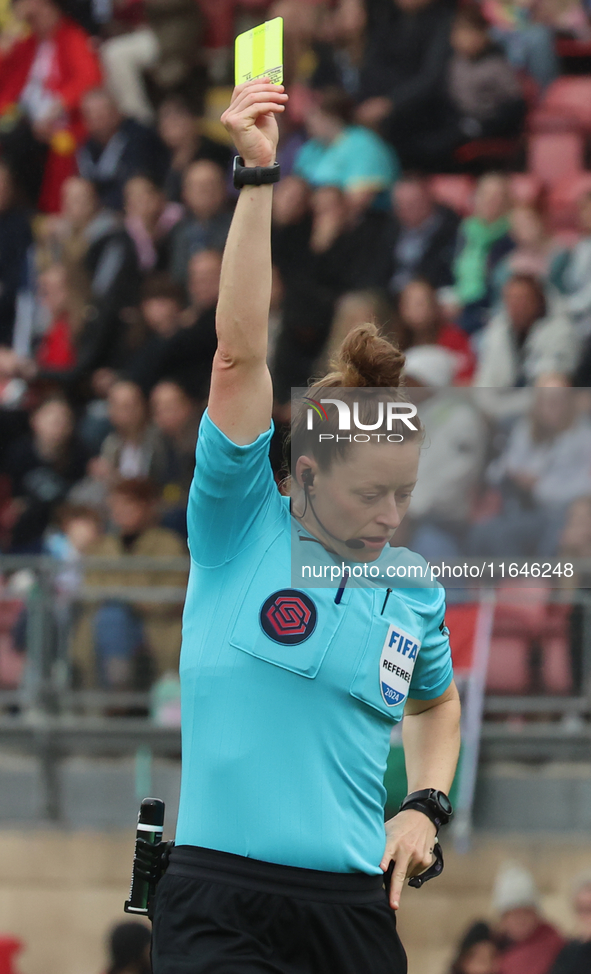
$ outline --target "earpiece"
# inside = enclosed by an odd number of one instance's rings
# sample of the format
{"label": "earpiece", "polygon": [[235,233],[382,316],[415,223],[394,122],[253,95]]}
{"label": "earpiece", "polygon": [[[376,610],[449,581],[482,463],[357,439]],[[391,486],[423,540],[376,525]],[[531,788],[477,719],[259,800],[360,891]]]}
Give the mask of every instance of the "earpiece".
{"label": "earpiece", "polygon": [[305,492],[305,508],[301,518],[305,515],[309,503],[313,514],[316,520],[324,532],[330,537],[344,544],[351,549],[361,549],[365,547],[365,541],[355,538],[344,540],[334,535],[323,525],[314,508],[311,495],[308,492],[314,481],[314,474],[310,468],[306,468],[302,473],[301,477]]}

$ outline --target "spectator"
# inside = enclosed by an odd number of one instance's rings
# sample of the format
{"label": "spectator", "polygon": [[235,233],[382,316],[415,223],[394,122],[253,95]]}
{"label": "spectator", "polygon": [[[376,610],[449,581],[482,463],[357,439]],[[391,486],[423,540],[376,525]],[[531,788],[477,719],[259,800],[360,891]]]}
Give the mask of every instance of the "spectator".
{"label": "spectator", "polygon": [[446,107],[445,80],[450,54],[449,40],[452,14],[450,5],[440,0],[372,0],[368,4],[367,42],[361,71],[360,100],[356,118],[361,124],[378,128],[395,147],[405,168],[437,169],[439,158],[439,144],[428,141],[434,124]]}
{"label": "spectator", "polygon": [[452,266],[460,219],[454,211],[436,202],[431,194],[427,180],[417,175],[409,174],[401,178],[394,186],[391,196],[391,213],[382,230],[373,265],[374,284],[386,287],[394,297],[414,278],[419,277],[426,279],[436,288],[448,287],[453,283]]}
{"label": "spectator", "polygon": [[428,281],[418,278],[409,282],[400,294],[398,305],[398,338],[400,346],[403,350],[426,345],[436,345],[444,347],[453,353],[456,365],[453,377],[454,384],[469,384],[473,376],[475,365],[475,356],[466,333],[456,325],[444,319],[437,297],[436,291]]}
{"label": "spectator", "polygon": [[159,185],[163,184],[168,164],[168,152],[156,132],[131,118],[126,118],[120,113],[112,96],[106,90],[94,89],[86,94],[82,102],[82,113],[89,137],[79,150],[77,156],[80,175],[95,185],[102,205],[117,210],[123,209],[123,187],[132,176],[147,175]]}
{"label": "spectator", "polygon": [[49,320],[47,329],[42,336],[35,355],[36,362],[41,373],[50,377],[54,374],[61,376],[76,364],[77,356],[76,342],[81,324],[83,308],[81,301],[77,302],[75,293],[69,282],[66,269],[63,265],[55,264],[40,275],[38,282],[38,293],[39,301]]}
{"label": "spectator", "polygon": [[305,180],[313,187],[327,186],[339,188],[351,201],[359,211],[365,209],[381,191],[388,190],[399,174],[399,164],[391,149],[374,133],[362,126],[353,125],[353,104],[348,95],[340,89],[326,89],[319,94],[317,102],[310,107],[306,116],[306,126],[310,139],[302,147],[295,158],[293,174]]}
{"label": "spectator", "polygon": [[107,501],[108,493],[113,481],[113,472],[111,466],[105,462],[100,455],[91,457],[86,466],[84,477],[77,481],[68,493],[67,502],[77,506],[89,507],[96,511],[103,521],[107,524],[109,516]]}
{"label": "spectator", "polygon": [[578,938],[565,946],[558,956],[554,965],[551,969],[551,974],[586,974],[591,968],[591,873],[585,872],[575,879],[573,905],[577,921],[578,933]]}
{"label": "spectator", "polygon": [[215,309],[218,297],[221,266],[221,254],[217,251],[205,250],[194,254],[189,261],[188,272],[189,306],[183,314],[183,327],[161,341],[157,352],[154,343],[152,356],[148,351],[142,358],[144,371],[140,375],[145,388],[150,388],[163,378],[171,379],[181,385],[194,400],[201,401],[207,397],[211,368],[217,344],[215,325]]}
{"label": "spectator", "polygon": [[[181,602],[161,602],[147,597],[142,600],[105,602],[95,613],[84,613],[74,640],[73,653],[79,681],[83,686],[92,686],[96,678],[100,687],[118,689],[146,688],[154,674],[177,669],[181,630]],[[108,501],[113,530],[97,542],[87,553],[117,558],[126,554],[146,557],[173,558],[185,554],[187,548],[177,534],[156,524],[158,511],[158,490],[150,479],[132,478],[115,484],[110,491]],[[123,591],[127,588],[182,586],[186,585],[186,571],[167,571],[165,560],[161,572],[144,571],[122,566],[121,570],[108,571],[91,570],[86,573],[86,585],[108,585]]]}
{"label": "spectator", "polygon": [[11,512],[12,528],[12,551],[19,553],[37,553],[41,551],[42,537],[56,506],[64,500],[70,487],[83,476],[87,457],[74,432],[74,415],[65,400],[55,397],[46,400],[33,411],[30,418],[30,432],[14,440],[7,449],[4,461],[4,470],[10,479],[12,498]]}
{"label": "spectator", "polygon": [[115,11],[127,8],[126,32],[104,42],[101,51],[109,86],[121,111],[145,124],[153,123],[154,113],[144,79],[148,77],[157,100],[170,91],[189,86],[200,56],[202,39],[202,18],[199,6],[192,0],[146,0],[142,4],[132,0],[124,0],[115,6]]}
{"label": "spectator", "polygon": [[[326,186],[315,189],[311,199],[311,220],[306,215],[295,223],[276,228],[273,248],[276,265],[281,275],[285,293],[282,327],[277,340],[272,368],[278,401],[284,403],[289,399],[291,386],[305,386],[329,337],[337,301],[352,289],[365,289],[371,284],[373,266],[379,262],[381,242],[380,231],[385,215],[371,211],[360,211],[338,187]],[[297,216],[299,196],[296,192],[291,199],[292,208]],[[297,187],[296,177],[290,183]]]}
{"label": "spectator", "polygon": [[223,251],[232,215],[227,211],[227,200],[224,174],[221,168],[210,160],[204,159],[189,165],[183,178],[183,199],[188,211],[187,216],[176,226],[172,235],[170,271],[175,280],[186,286],[189,260],[192,255],[202,250],[209,249]]}
{"label": "spectator", "polygon": [[507,58],[516,69],[531,76],[543,89],[559,75],[559,62],[555,47],[554,31],[550,25],[544,22],[543,5],[539,3],[524,4],[515,2],[507,3],[502,0],[484,0],[482,7],[485,15],[493,26],[492,30],[493,36],[504,48]]}
{"label": "spectator", "polygon": [[165,453],[161,439],[156,429],[149,421],[147,404],[140,388],[132,382],[122,380],[115,383],[110,389],[108,398],[109,408],[109,418],[114,430],[104,440],[101,450],[101,456],[105,469],[109,469],[113,479],[120,478],[131,479],[139,477],[149,477],[160,483],[165,463]]}
{"label": "spectator", "polygon": [[150,944],[151,936],[149,927],[137,921],[126,921],[115,925],[109,933],[108,942],[109,959],[106,974],[150,974],[151,970],[150,957]]}
{"label": "spectator", "polygon": [[493,897],[494,909],[499,916],[498,933],[507,944],[501,955],[499,974],[544,974],[548,974],[556,957],[564,944],[564,939],[553,926],[545,922],[540,912],[539,894],[531,874],[522,867],[507,863],[500,871],[497,877]]}
{"label": "spectator", "polygon": [[144,73],[157,64],[160,52],[157,36],[147,20],[147,3],[134,0],[120,0],[112,8],[111,17],[105,28],[109,35],[101,44],[101,56],[103,61],[108,89],[113,95],[120,111],[126,115],[145,125],[152,125],[154,118],[154,111],[146,89]]}
{"label": "spectator", "polygon": [[[163,484],[178,487],[179,491],[177,501],[186,503],[195,465],[195,448],[200,417],[200,413],[195,402],[178,383],[168,380],[162,380],[153,389],[150,398],[152,421],[163,437],[167,451],[168,463]],[[173,501],[172,495],[164,499]]]}
{"label": "spectator", "polygon": [[591,467],[591,426],[577,416],[577,400],[573,390],[564,388],[537,388],[529,415],[517,421],[500,456],[492,463],[487,475],[488,482],[499,492],[500,514],[473,526],[471,532],[470,549],[475,556],[535,555],[550,556],[556,553],[569,506],[577,499],[589,495],[589,471]]}
{"label": "spectator", "polygon": [[557,256],[551,271],[551,279],[565,297],[566,307],[576,325],[579,332],[586,337],[591,333],[591,192],[584,194],[579,202],[579,224],[583,235],[570,251],[563,252]]}
{"label": "spectator", "polygon": [[158,130],[161,138],[171,153],[170,165],[165,181],[164,188],[167,198],[174,202],[182,202],[182,182],[184,173],[191,163],[206,159],[216,163],[225,172],[230,165],[231,153],[229,147],[213,140],[200,132],[201,120],[193,112],[189,104],[179,97],[169,97],[161,104],[158,113]]}
{"label": "spectator", "polygon": [[453,268],[457,298],[462,307],[460,324],[469,333],[479,330],[485,323],[491,300],[491,278],[497,263],[515,247],[509,232],[509,219],[510,197],[508,179],[500,174],[487,174],[480,179],[475,195],[473,215],[463,221],[460,228],[457,253]]}
{"label": "spectator", "polygon": [[213,248],[196,252],[190,259],[188,269],[188,282],[189,306],[184,316],[184,326],[188,328],[207,316],[207,320],[214,323],[215,309],[219,294],[220,279],[222,258],[222,252]]}
{"label": "spectator", "polygon": [[312,222],[308,245],[312,262],[315,266],[315,275],[321,285],[334,288],[337,293],[356,285],[364,275],[366,266],[371,266],[379,254],[375,231],[383,224],[383,215],[357,208],[356,202],[352,202],[350,197],[334,186],[318,187],[311,196]]}
{"label": "spectator", "polygon": [[62,213],[60,219],[52,218],[45,227],[39,253],[41,264],[60,262],[65,266],[72,291],[77,295],[78,310],[84,305],[84,313],[76,338],[72,365],[60,373],[54,369],[53,377],[75,388],[88,372],[101,367],[119,365],[128,338],[122,310],[136,300],[139,274],[134,246],[119,217],[101,208],[92,184],[74,176],[64,183],[62,194]]}
{"label": "spectator", "polygon": [[331,325],[329,335],[320,360],[315,368],[319,371],[329,372],[329,364],[336,354],[342,343],[351,330],[370,321],[375,322],[384,334],[393,332],[393,321],[394,317],[393,308],[382,291],[374,290],[359,290],[344,293],[335,303],[335,311]]}
{"label": "spectator", "polygon": [[560,541],[560,554],[569,558],[589,558],[591,554],[591,496],[580,497],[573,501],[569,507]]}
{"label": "spectator", "polygon": [[124,189],[125,213],[125,227],[135,244],[140,270],[144,273],[157,269],[162,270],[169,264],[170,235],[172,230],[182,218],[184,212],[181,205],[177,203],[167,202],[164,192],[147,176],[135,176],[126,182]]}
{"label": "spectator", "polygon": [[507,387],[533,384],[546,374],[560,374],[571,377],[577,364],[579,342],[573,325],[565,314],[550,307],[542,286],[536,278],[523,274],[512,275],[503,288],[503,305],[484,328],[481,338],[479,358],[474,385],[484,387]]}
{"label": "spectator", "polygon": [[305,282],[309,274],[310,260],[310,238],[312,230],[312,205],[313,192],[306,182],[298,177],[290,175],[280,181],[274,190],[273,201],[272,249],[274,266],[279,271],[286,290],[292,285],[296,290],[301,280]]}
{"label": "spectator", "polygon": [[55,515],[55,530],[47,536],[46,545],[53,552],[60,552],[59,556],[65,560],[85,554],[101,535],[104,529],[102,520],[94,509],[65,503],[58,508]]}
{"label": "spectator", "polygon": [[44,551],[63,563],[63,568],[55,577],[56,592],[61,598],[58,613],[67,626],[72,620],[71,601],[77,594],[83,582],[83,574],[80,564],[81,559],[98,541],[104,532],[104,525],[100,514],[93,508],[64,502],[55,512],[54,523],[46,533],[44,540]]}
{"label": "spectator", "polygon": [[514,207],[510,213],[510,234],[515,244],[515,248],[497,264],[492,277],[493,297],[493,304],[507,280],[514,274],[524,274],[531,275],[543,281],[548,280],[553,259],[556,252],[556,246],[548,234],[541,214],[534,206],[522,204]]}
{"label": "spectator", "polygon": [[501,49],[491,42],[488,24],[479,7],[475,4],[463,7],[456,13],[451,34],[452,58],[449,66],[448,89],[451,104],[456,116],[457,133],[455,138],[459,142],[477,138],[517,136],[522,128],[526,110],[526,106],[516,74],[505,58]]}
{"label": "spectator", "polygon": [[163,509],[161,523],[186,538],[186,514],[187,500],[195,466],[195,450],[200,419],[203,411],[178,383],[165,379],[158,383],[152,391],[150,398],[152,420],[162,436],[166,452],[167,461],[162,483]]}
{"label": "spectator", "polygon": [[108,393],[119,376],[111,369],[102,368],[94,371],[90,379],[90,398],[85,404],[77,425],[78,433],[90,456],[96,456],[100,451],[103,441],[112,429],[108,415]]}
{"label": "spectator", "polygon": [[346,91],[351,97],[356,98],[359,90],[359,74],[364,51],[364,33],[367,17],[363,0],[342,0],[331,10],[325,10],[313,47],[316,63],[310,81],[311,88],[320,89],[328,87],[338,87]]}
{"label": "spectator", "polygon": [[19,179],[31,203],[39,202],[41,210],[52,212],[58,209],[61,184],[75,169],[75,150],[83,135],[83,126],[80,111],[81,100],[87,91],[101,83],[101,75],[99,61],[84,30],[70,18],[63,15],[63,5],[53,0],[17,0],[17,14],[30,28],[30,34],[22,40],[17,40],[0,61],[0,115],[2,119],[2,133],[0,140],[3,155]]}
{"label": "spectator", "polygon": [[12,173],[6,162],[0,161],[0,345],[10,345],[12,341],[17,292],[24,276],[27,252],[32,240],[29,219],[23,209],[16,204],[14,182]]}
{"label": "spectator", "polygon": [[[583,694],[586,680],[585,595],[580,602],[576,595],[581,594],[591,586],[591,573],[587,567],[591,553],[591,492],[586,496],[580,496],[569,505],[565,518],[558,549],[558,556],[566,561],[584,559],[586,565],[575,564],[573,577],[563,580],[562,586],[570,592],[573,602],[569,623],[570,674],[571,692],[575,695]],[[588,928],[588,920],[585,916],[586,907],[584,896],[579,911],[578,894],[576,885],[574,906],[579,928],[578,933],[583,944],[580,952],[575,944],[565,948],[565,962],[573,962],[574,966],[571,973],[568,966],[551,974],[578,974],[579,969],[576,965],[579,953],[588,963],[589,957],[588,942],[591,938],[586,932]]]}
{"label": "spectator", "polygon": [[487,923],[481,922],[476,922],[468,929],[461,942],[456,956],[451,966],[449,974],[499,974],[499,954],[495,939]]}
{"label": "spectator", "polygon": [[126,371],[130,379],[141,387],[146,396],[150,391],[160,373],[162,358],[166,353],[170,339],[178,332],[181,326],[181,312],[185,303],[182,288],[170,279],[168,275],[160,273],[152,275],[145,280],[140,293],[140,310],[142,323],[146,331],[144,341],[132,354],[127,364]]}
{"label": "spectator", "polygon": [[409,511],[411,526],[414,530],[410,546],[428,559],[435,561],[459,558],[471,519],[486,455],[488,432],[485,419],[471,399],[456,390],[447,388],[453,379],[455,360],[450,350],[436,345],[420,345],[410,349],[406,356],[405,373],[409,384],[425,387],[417,398],[420,417],[426,431],[425,449],[421,451],[418,476]]}
{"label": "spectator", "polygon": [[138,281],[138,266],[132,241],[127,233],[119,216],[101,207],[100,201],[92,182],[78,177],[72,177],[63,184],[61,220],[52,219],[46,232],[47,246],[54,260],[63,261],[74,275],[86,279],[94,303],[116,313],[124,306],[132,304],[136,300]]}

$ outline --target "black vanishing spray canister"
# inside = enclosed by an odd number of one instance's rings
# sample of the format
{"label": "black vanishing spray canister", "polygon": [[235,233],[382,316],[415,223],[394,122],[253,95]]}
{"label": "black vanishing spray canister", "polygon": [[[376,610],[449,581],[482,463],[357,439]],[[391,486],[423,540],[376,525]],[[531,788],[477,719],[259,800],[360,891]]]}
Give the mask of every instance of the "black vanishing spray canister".
{"label": "black vanishing spray canister", "polygon": [[150,899],[154,892],[156,880],[156,875],[153,879],[147,878],[146,870],[142,866],[142,861],[146,859],[142,849],[143,843],[148,843],[155,847],[162,842],[165,804],[161,799],[147,798],[142,801],[138,817],[135,852],[134,856],[129,900],[125,902],[124,908],[125,912],[148,916],[149,912]]}

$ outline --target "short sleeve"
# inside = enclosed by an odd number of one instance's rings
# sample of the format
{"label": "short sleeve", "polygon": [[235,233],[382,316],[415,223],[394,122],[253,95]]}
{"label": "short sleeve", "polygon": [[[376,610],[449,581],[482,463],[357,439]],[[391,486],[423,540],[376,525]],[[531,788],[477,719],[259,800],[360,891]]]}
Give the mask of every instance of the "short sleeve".
{"label": "short sleeve", "polygon": [[303,144],[295,156],[293,170],[293,174],[313,184],[316,184],[316,172],[319,166],[322,162],[326,151],[316,140],[312,139]]}
{"label": "short sleeve", "polygon": [[261,539],[285,513],[269,460],[269,446],[273,431],[273,425],[249,445],[236,445],[214,424],[206,409],[201,422],[197,444],[195,471],[189,495],[187,514],[188,540],[192,559],[202,567],[217,567],[226,563],[249,545]]}
{"label": "short sleeve", "polygon": [[389,187],[399,175],[399,164],[390,147],[377,136],[372,133],[356,127],[350,131],[349,141],[342,180],[342,189],[347,190],[362,189],[366,188],[383,189]]}
{"label": "short sleeve", "polygon": [[426,617],[426,628],[411,681],[409,692],[409,698],[425,700],[436,698],[445,692],[453,678],[449,633],[444,623],[445,607],[445,594],[442,587],[431,591],[434,596],[433,611]]}

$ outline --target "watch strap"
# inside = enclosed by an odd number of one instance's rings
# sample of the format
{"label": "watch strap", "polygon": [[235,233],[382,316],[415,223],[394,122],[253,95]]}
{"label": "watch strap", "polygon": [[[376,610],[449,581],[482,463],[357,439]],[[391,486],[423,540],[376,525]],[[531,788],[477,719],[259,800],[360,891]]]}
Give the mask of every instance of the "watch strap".
{"label": "watch strap", "polygon": [[424,789],[410,794],[404,799],[400,806],[399,811],[411,809],[418,810],[427,816],[433,823],[436,827],[438,833],[441,826],[448,823],[453,812],[450,805],[450,811],[448,812],[443,808],[437,796],[441,794],[434,789]]}
{"label": "watch strap", "polygon": [[259,166],[255,167],[245,167],[243,158],[235,155],[233,167],[233,183],[235,188],[239,189],[246,185],[259,185],[271,184],[279,181],[281,175],[280,164],[276,161],[272,166],[264,167]]}

